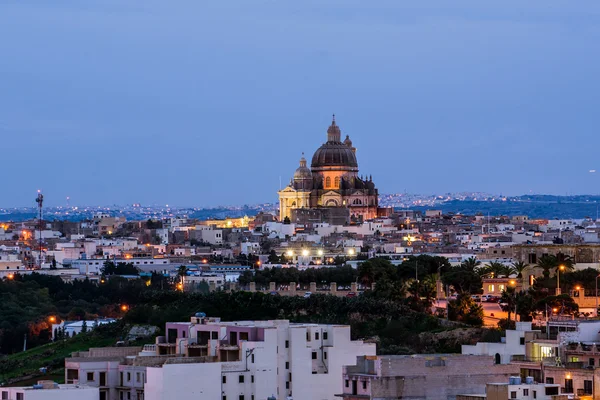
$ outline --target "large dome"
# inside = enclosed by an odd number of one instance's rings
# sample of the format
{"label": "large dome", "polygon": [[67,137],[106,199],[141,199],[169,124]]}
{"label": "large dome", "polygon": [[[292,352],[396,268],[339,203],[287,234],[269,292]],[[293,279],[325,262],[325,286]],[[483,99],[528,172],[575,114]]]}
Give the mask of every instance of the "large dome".
{"label": "large dome", "polygon": [[311,168],[315,171],[331,169],[345,169],[353,171],[358,171],[358,165],[354,150],[351,143],[341,143],[341,129],[337,126],[334,118],[331,125],[327,130],[328,141],[316,150],[313,156],[311,164]]}

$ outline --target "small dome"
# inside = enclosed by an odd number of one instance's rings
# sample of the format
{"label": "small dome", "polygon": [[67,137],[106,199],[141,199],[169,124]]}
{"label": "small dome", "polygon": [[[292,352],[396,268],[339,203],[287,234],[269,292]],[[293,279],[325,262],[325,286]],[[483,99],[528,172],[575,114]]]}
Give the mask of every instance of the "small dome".
{"label": "small dome", "polygon": [[304,180],[312,182],[312,174],[311,170],[307,167],[307,162],[303,155],[300,160],[300,165],[296,170],[294,174],[294,181],[299,181]]}
{"label": "small dome", "polygon": [[343,143],[348,146],[351,147],[352,147],[353,144],[349,137],[349,135],[346,135],[346,138]]}

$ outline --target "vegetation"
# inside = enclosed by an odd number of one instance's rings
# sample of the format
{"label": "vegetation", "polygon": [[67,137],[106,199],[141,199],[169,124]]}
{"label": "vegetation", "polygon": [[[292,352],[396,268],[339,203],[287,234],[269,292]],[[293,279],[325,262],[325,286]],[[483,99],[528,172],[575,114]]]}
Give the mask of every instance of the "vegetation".
{"label": "vegetation", "polygon": [[[85,279],[66,284],[60,277],[34,274],[28,275],[15,275],[13,280],[0,280],[0,295],[2,299],[2,307],[0,307],[0,354],[9,354],[22,349],[25,337],[29,348],[49,342],[51,335],[51,316],[57,321],[64,319],[78,320],[100,316],[107,317],[118,317],[122,315],[120,304],[137,304],[140,293],[153,287],[161,288],[160,276],[154,276],[149,288],[141,279],[129,280],[114,276],[101,285]],[[166,289],[170,283],[161,285]]]}
{"label": "vegetation", "polygon": [[[9,383],[15,380],[21,381],[27,377],[40,375],[40,368],[47,368],[47,373],[54,374],[60,373],[64,367],[64,359],[70,356],[72,352],[81,351],[85,351],[92,347],[102,347],[114,345],[117,338],[122,337],[124,330],[124,324],[120,323],[116,323],[101,326],[92,332],[79,335],[67,340],[62,340],[52,343],[48,343],[23,352],[16,353],[11,355],[0,358],[0,384]],[[57,377],[59,382],[63,380]]]}

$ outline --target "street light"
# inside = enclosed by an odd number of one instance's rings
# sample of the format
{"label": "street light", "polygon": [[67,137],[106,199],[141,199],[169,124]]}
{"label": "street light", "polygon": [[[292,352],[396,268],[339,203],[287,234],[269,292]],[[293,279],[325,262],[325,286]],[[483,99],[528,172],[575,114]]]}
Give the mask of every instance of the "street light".
{"label": "street light", "polygon": [[128,311],[129,308],[128,305],[124,304],[122,305],[121,306],[121,310],[124,312]]}
{"label": "street light", "polygon": [[564,271],[565,270],[565,266],[564,265],[560,265],[557,269],[557,282],[556,295],[560,295],[561,294],[560,281],[560,271]]}
{"label": "street light", "polygon": [[49,318],[49,322],[51,323],[55,323],[56,321],[56,317],[54,316],[50,316]]}

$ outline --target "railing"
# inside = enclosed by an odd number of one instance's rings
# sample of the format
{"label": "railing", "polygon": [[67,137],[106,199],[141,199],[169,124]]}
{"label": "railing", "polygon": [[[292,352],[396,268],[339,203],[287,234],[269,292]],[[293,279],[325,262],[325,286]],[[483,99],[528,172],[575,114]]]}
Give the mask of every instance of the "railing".
{"label": "railing", "polygon": [[558,362],[563,363],[555,357],[527,357],[524,355],[512,355],[511,358],[511,362],[529,363],[542,364],[549,366],[555,366]]}

